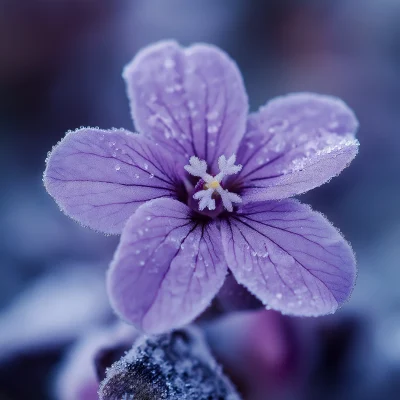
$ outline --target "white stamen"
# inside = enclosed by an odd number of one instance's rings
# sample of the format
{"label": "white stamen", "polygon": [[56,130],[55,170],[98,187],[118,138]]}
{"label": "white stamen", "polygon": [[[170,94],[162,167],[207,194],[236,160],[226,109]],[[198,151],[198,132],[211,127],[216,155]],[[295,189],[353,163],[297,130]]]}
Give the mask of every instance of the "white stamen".
{"label": "white stamen", "polygon": [[201,160],[197,157],[193,156],[189,159],[189,164],[184,167],[187,172],[194,176],[201,178],[205,183],[205,189],[197,192],[193,196],[194,199],[199,200],[199,210],[201,211],[207,208],[210,210],[215,210],[216,206],[213,196],[216,193],[220,195],[223,205],[227,211],[233,211],[233,203],[241,203],[242,201],[238,195],[222,188],[220,184],[223,178],[227,176],[236,174],[242,169],[242,165],[235,165],[236,159],[236,155],[233,155],[227,159],[223,154],[218,160],[218,164],[220,172],[214,177],[207,173],[207,161]]}

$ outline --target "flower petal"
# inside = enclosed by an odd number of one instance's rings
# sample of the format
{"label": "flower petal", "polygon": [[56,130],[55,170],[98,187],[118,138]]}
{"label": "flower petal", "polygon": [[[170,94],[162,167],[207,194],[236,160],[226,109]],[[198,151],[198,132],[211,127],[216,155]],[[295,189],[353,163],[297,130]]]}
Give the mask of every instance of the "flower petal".
{"label": "flower petal", "polygon": [[108,131],[90,128],[85,128],[67,134],[52,151],[47,160],[47,167],[44,174],[44,181],[46,188],[66,214],[84,225],[106,233],[120,233],[127,220],[141,204],[151,199],[163,197],[176,197],[180,180],[177,174],[175,164],[169,155],[161,148],[140,135],[121,130]]}
{"label": "flower petal", "polygon": [[235,185],[240,186],[244,202],[285,198],[302,193],[319,186],[338,174],[350,163],[357,153],[359,143],[354,137],[358,124],[353,112],[340,100],[333,97],[307,93],[299,93],[276,98],[249,117],[247,132],[238,151],[238,162],[244,166],[235,177]]}
{"label": "flower petal", "polygon": [[322,215],[293,199],[248,204],[242,208],[238,214],[223,222],[221,230],[225,255],[229,266],[239,283],[243,284],[267,306],[287,314],[309,316],[314,316],[332,313],[348,298],[353,288],[356,272],[354,255],[349,245],[340,234]]}
{"label": "flower petal", "polygon": [[218,172],[218,157],[222,154],[229,156],[235,152],[244,133],[248,107],[247,97],[240,73],[235,63],[222,51],[213,46],[198,44],[183,50],[175,41],[162,41],[141,51],[125,69],[124,74],[131,103],[131,111],[136,126],[139,131],[154,139],[171,151],[184,157],[186,163],[191,155],[207,161],[214,175]]}
{"label": "flower petal", "polygon": [[187,324],[207,307],[223,283],[227,269],[222,252],[220,235],[215,222],[204,223],[192,221],[190,209],[182,203],[169,199],[158,199],[141,206],[129,220],[121,237],[121,241],[108,274],[108,289],[113,307],[120,316],[148,333],[159,333]]}

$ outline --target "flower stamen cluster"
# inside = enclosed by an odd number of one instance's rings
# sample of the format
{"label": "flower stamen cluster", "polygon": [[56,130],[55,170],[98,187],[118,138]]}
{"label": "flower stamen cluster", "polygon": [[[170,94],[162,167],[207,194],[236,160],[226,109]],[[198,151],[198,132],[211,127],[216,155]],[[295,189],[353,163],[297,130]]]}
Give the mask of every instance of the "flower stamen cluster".
{"label": "flower stamen cluster", "polygon": [[189,165],[184,166],[185,170],[193,176],[201,178],[204,182],[203,190],[197,191],[193,196],[194,199],[199,200],[199,210],[202,211],[206,208],[210,210],[215,210],[216,206],[215,197],[220,196],[223,205],[227,211],[232,212],[234,203],[241,203],[242,199],[235,193],[230,192],[221,186],[221,181],[227,176],[236,174],[242,169],[242,165],[235,165],[236,159],[236,155],[234,154],[227,159],[224,155],[221,155],[218,160],[218,164],[220,172],[217,175],[213,176],[207,173],[207,162],[204,160],[200,160],[197,156],[192,156],[189,161]]}

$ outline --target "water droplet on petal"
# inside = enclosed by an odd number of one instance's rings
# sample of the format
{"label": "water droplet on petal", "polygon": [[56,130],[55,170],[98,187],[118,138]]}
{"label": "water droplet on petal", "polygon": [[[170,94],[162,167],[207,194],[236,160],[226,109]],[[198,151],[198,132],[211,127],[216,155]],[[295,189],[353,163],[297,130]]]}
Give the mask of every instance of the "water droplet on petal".
{"label": "water droplet on petal", "polygon": [[209,126],[207,130],[209,134],[210,133],[217,133],[218,131],[218,127],[216,125],[212,125],[210,126]]}
{"label": "water droplet on petal", "polygon": [[219,115],[218,111],[214,111],[216,110],[209,112],[206,116],[207,119],[210,120],[215,120]]}
{"label": "water droplet on petal", "polygon": [[168,69],[170,69],[174,67],[175,66],[175,62],[172,58],[169,58],[165,59],[164,63],[164,67]]}

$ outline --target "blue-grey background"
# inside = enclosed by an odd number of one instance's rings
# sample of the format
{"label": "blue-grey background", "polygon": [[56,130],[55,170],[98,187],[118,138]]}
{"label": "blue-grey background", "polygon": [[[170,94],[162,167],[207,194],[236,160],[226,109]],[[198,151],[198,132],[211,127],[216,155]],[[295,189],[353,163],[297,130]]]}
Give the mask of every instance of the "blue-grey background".
{"label": "blue-grey background", "polygon": [[[253,111],[274,96],[296,91],[312,91],[339,96],[351,106],[360,120],[360,153],[350,167],[336,179],[302,197],[332,221],[352,244],[357,255],[359,270],[357,285],[350,301],[333,317],[322,318],[318,331],[323,345],[302,355],[315,363],[300,390],[280,395],[282,399],[400,399],[400,0],[201,0],[0,0],[0,264],[0,354],[0,399],[45,399],[49,396],[53,369],[62,359],[64,347],[91,324],[98,324],[109,318],[103,285],[104,274],[118,239],[100,235],[79,226],[64,216],[44,190],[41,180],[46,154],[68,130],[82,126],[119,127],[133,129],[121,73],[123,67],[141,47],[161,39],[174,38],[184,45],[199,41],[216,44],[228,52],[237,62],[243,74]],[[278,399],[265,391],[258,399]],[[26,302],[17,308],[24,293]],[[301,319],[303,325],[316,323]]]}

